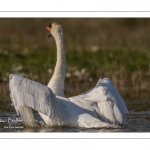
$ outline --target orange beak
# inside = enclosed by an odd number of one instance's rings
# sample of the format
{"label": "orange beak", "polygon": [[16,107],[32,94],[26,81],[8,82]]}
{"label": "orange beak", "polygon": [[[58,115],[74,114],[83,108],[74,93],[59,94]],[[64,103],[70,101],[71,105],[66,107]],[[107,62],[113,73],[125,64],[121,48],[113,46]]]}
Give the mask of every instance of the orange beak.
{"label": "orange beak", "polygon": [[50,27],[46,27],[46,30],[50,31]]}

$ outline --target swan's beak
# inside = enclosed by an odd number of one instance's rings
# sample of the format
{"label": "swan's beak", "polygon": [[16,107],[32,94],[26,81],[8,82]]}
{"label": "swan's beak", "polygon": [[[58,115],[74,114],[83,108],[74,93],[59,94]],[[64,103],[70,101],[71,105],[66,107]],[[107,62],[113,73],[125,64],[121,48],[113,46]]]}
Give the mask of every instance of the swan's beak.
{"label": "swan's beak", "polygon": [[[50,31],[50,27],[46,27],[46,30],[49,31]],[[48,38],[52,36],[50,33],[47,37],[48,37]]]}
{"label": "swan's beak", "polygon": [[46,30],[50,31],[50,27],[46,27]]}

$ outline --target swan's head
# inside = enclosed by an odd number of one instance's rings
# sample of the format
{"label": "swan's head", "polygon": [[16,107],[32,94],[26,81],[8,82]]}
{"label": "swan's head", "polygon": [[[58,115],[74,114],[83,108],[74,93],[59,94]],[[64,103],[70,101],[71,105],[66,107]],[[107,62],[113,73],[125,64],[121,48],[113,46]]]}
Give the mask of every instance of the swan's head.
{"label": "swan's head", "polygon": [[52,36],[55,37],[62,34],[62,29],[61,25],[58,24],[54,22],[52,24],[51,22],[47,28],[46,26],[46,31],[47,29],[50,33],[48,36],[48,38]]}

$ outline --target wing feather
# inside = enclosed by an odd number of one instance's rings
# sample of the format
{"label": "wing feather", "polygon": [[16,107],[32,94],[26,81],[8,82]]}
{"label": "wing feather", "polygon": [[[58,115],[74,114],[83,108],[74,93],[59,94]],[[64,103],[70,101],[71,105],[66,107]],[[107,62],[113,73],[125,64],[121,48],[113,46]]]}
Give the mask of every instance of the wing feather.
{"label": "wing feather", "polygon": [[123,99],[119,93],[115,88],[110,80],[106,78],[99,80],[95,87],[94,87],[88,91],[80,95],[68,98],[71,100],[69,101],[71,101],[83,108],[89,110],[89,109],[96,113],[99,118],[105,118],[105,122],[107,120],[110,120],[110,122],[117,122],[121,123],[123,122],[125,117],[124,117],[128,112],[128,110],[125,103]]}
{"label": "wing feather", "polygon": [[55,96],[51,90],[50,88],[39,83],[28,79],[23,77],[22,75],[15,74],[11,74],[9,78],[10,78],[9,84],[10,94],[11,99],[18,114],[19,112],[19,107],[29,107],[50,117],[52,117],[54,114],[56,109],[55,105],[56,101],[55,100]]}

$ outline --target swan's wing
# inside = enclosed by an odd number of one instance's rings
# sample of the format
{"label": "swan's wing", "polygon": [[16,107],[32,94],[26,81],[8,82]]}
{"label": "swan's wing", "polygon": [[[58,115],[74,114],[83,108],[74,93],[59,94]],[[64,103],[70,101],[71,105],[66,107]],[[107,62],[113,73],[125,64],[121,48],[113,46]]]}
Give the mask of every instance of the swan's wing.
{"label": "swan's wing", "polygon": [[105,94],[105,96],[106,96],[108,100],[112,100],[117,106],[114,107],[118,107],[118,108],[121,112],[121,113],[125,114],[128,113],[128,110],[124,101],[122,97],[114,86],[112,82],[108,78],[104,78],[104,79],[98,81],[98,84],[97,82],[96,87],[103,87],[103,94]]}
{"label": "swan's wing", "polygon": [[111,101],[115,102],[122,111],[121,112],[127,113],[128,111],[125,103],[123,99],[110,80],[106,78],[102,79],[100,79],[96,85],[96,86],[84,93],[80,95],[68,98],[69,99],[74,101],[75,103],[75,99],[77,101],[88,100],[92,102],[99,102],[111,100]]}
{"label": "swan's wing", "polygon": [[125,103],[121,96],[115,88],[110,80],[106,78],[99,80],[95,87],[94,87],[90,90],[80,95],[68,98],[71,99],[69,100],[84,108],[92,110],[97,113],[97,116],[101,119],[107,122],[109,122],[122,123],[124,120],[124,115],[129,112],[128,111]]}
{"label": "swan's wing", "polygon": [[[32,117],[29,119],[33,119],[31,110],[30,110],[31,108],[46,115],[46,116],[53,117],[53,114],[54,116],[56,110],[55,106],[55,96],[51,90],[50,88],[39,83],[28,79],[23,77],[22,75],[12,74],[11,74],[9,78],[10,78],[9,85],[11,101],[12,101],[15,108],[18,114],[20,113],[21,117],[26,119],[25,114],[29,113],[29,116],[27,117]],[[26,108],[28,109],[25,109]]]}

